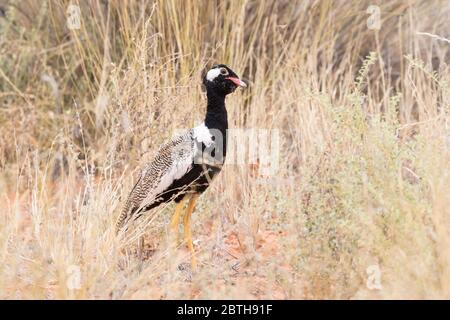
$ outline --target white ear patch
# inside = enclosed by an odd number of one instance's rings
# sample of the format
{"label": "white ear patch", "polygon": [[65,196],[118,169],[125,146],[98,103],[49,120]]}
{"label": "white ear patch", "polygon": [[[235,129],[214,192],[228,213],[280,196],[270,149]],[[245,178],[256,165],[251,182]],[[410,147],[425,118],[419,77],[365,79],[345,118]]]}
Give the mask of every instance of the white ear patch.
{"label": "white ear patch", "polygon": [[216,77],[220,75],[220,68],[215,68],[213,69],[212,69],[207,72],[206,79],[209,81],[213,81]]}

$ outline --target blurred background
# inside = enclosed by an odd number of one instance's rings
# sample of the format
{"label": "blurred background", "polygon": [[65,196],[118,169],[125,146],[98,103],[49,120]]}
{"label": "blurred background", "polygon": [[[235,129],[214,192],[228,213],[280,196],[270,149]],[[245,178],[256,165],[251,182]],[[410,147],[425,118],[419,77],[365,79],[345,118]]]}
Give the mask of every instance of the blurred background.
{"label": "blurred background", "polygon": [[[240,1],[128,1],[28,1],[0,0],[0,202],[0,255],[4,265],[0,272],[0,298],[200,298],[331,299],[378,298],[450,298],[450,181],[449,122],[450,100],[450,4],[448,0],[422,1]],[[202,122],[206,104],[200,81],[205,70],[216,63],[226,63],[250,85],[227,99],[230,127],[280,130],[279,170],[272,176],[262,176],[258,162],[244,165],[228,165],[201,200],[192,222],[201,269],[194,274],[176,267],[188,261],[187,252],[169,254],[165,242],[167,222],[173,209],[171,205],[150,213],[144,227],[126,243],[115,238],[112,226],[141,166],[153,156],[159,145],[176,131]],[[146,238],[146,257],[122,252],[124,244],[133,250],[137,236]]]}

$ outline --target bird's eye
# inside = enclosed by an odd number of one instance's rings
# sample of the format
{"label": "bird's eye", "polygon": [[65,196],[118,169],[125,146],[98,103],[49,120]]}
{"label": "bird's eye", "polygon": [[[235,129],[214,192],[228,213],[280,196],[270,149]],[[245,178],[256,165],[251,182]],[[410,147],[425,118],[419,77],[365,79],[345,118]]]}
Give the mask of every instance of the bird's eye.
{"label": "bird's eye", "polygon": [[224,68],[220,68],[220,74],[223,75],[228,75],[228,70]]}

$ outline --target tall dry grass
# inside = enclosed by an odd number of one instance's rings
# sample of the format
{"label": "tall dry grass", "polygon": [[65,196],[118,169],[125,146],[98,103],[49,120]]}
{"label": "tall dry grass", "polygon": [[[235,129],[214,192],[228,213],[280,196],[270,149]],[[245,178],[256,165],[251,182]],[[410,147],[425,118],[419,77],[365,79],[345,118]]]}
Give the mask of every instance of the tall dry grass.
{"label": "tall dry grass", "polygon": [[[69,1],[2,1],[0,21],[0,213],[0,298],[110,298],[114,299],[229,298],[450,298],[450,189],[449,108],[450,6],[447,1],[287,1],[70,1],[81,7],[81,29],[69,30],[66,24],[66,11]],[[231,128],[279,129],[281,141],[279,171],[275,177],[260,176],[257,165],[228,165],[210,189],[201,197],[192,223],[200,267],[194,274],[184,265],[190,260],[182,245],[175,251],[167,247],[167,224],[174,205],[161,207],[147,218],[145,255],[135,253],[136,239],[124,243],[114,235],[114,221],[140,167],[175,130],[191,127],[201,121],[206,107],[200,85],[202,72],[215,61],[228,64],[250,83],[249,89],[230,96],[227,101]],[[367,27],[368,5],[381,6],[381,28],[375,31]]]}

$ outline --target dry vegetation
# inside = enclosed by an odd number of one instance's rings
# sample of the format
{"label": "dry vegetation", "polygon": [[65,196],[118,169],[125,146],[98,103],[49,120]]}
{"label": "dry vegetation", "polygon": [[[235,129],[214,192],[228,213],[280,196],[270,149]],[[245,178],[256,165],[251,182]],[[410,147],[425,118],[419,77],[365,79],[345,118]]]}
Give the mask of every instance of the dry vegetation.
{"label": "dry vegetation", "polygon": [[[450,152],[449,111],[450,5],[448,1],[192,1],[71,1],[81,7],[81,30],[69,30],[66,25],[66,8],[70,1],[1,1],[0,6],[0,131],[0,297],[32,299],[101,298],[111,299],[246,298],[316,299],[385,298],[450,298]],[[250,83],[249,89],[228,97],[230,127],[279,129],[281,142],[279,171],[275,177],[260,176],[257,165],[228,165],[210,189],[201,197],[192,224],[200,268],[193,274],[185,264],[189,259],[183,245],[172,253],[167,247],[167,224],[174,206],[159,207],[145,222],[145,256],[135,254],[136,238],[116,239],[113,224],[141,166],[174,131],[201,122],[205,106],[200,77],[205,68],[215,62],[227,63]],[[379,3],[381,10],[381,30],[367,28],[367,6]],[[381,270],[381,290],[370,290],[367,286],[373,268]],[[67,285],[77,268],[81,269],[79,288],[71,290]],[[441,39],[416,32],[440,35]]]}

